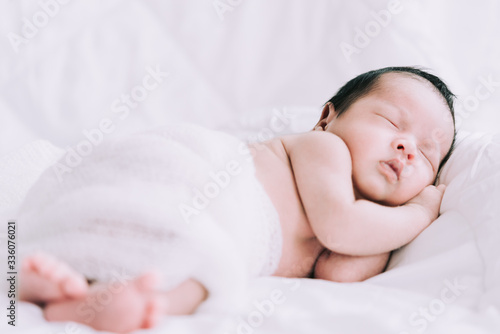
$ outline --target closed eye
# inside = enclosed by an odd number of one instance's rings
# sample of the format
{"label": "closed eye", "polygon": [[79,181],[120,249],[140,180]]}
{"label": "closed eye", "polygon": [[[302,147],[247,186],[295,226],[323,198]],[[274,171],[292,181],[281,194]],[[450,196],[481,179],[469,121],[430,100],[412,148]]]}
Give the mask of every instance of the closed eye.
{"label": "closed eye", "polygon": [[388,118],[386,117],[384,117],[390,124],[396,128],[398,128],[398,126],[392,121]]}
{"label": "closed eye", "polygon": [[421,153],[431,166],[433,170],[434,171],[435,171],[435,167],[434,165],[426,153],[420,148],[419,149],[420,153]]}
{"label": "closed eye", "polygon": [[381,117],[384,119],[390,123],[390,124],[396,128],[398,128],[397,124],[392,121],[387,117],[383,115],[379,114],[377,115]]}
{"label": "closed eye", "polygon": [[418,145],[418,149],[422,152],[422,154],[428,161],[432,167],[434,172],[436,172],[439,164],[440,158],[439,159],[438,149],[435,142],[431,139],[430,138],[426,138]]}

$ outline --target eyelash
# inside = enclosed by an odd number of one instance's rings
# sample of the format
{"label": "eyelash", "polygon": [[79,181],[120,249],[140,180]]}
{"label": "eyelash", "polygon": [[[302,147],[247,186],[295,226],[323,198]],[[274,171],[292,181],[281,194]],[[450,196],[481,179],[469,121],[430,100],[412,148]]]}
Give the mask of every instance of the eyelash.
{"label": "eyelash", "polygon": [[388,118],[384,116],[380,115],[382,117],[390,123],[390,124],[396,128],[398,128],[398,126]]}

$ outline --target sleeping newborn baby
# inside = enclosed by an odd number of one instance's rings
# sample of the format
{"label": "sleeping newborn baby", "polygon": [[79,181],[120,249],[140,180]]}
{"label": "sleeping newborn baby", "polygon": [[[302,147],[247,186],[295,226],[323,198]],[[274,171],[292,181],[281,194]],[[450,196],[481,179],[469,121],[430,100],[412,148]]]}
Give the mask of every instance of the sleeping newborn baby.
{"label": "sleeping newborn baby", "polygon": [[54,321],[77,321],[98,329],[124,333],[154,326],[164,314],[191,314],[200,307],[231,308],[237,304],[247,281],[258,276],[312,277],[341,282],[361,281],[383,272],[391,251],[407,244],[437,218],[445,186],[434,186],[439,171],[450,155],[455,141],[453,95],[439,78],[416,68],[391,67],[365,73],[349,81],[325,105],[320,119],[312,131],[272,139],[263,143],[245,144],[230,136],[193,126],[182,126],[150,132],[103,144],[59,183],[51,170],[46,171],[27,196],[18,219],[24,229],[19,235],[24,238],[20,290],[21,299],[42,305],[46,319]]}

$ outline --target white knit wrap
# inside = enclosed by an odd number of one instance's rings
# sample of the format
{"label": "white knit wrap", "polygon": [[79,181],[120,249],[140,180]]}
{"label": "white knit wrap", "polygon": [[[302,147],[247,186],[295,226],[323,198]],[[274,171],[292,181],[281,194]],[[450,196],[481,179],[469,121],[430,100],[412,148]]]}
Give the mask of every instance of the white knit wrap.
{"label": "white knit wrap", "polygon": [[[147,270],[155,269],[163,275],[162,288],[171,288],[188,277],[195,277],[209,289],[212,308],[235,306],[250,278],[274,273],[281,255],[282,238],[277,212],[256,177],[252,158],[245,143],[231,136],[192,125],[178,124],[139,134],[104,141],[69,172],[62,173],[61,165],[54,165],[46,170],[28,193],[18,215],[21,256],[40,250],[48,252],[64,260],[88,277],[104,281],[114,279],[119,272],[128,277],[134,277]],[[66,155],[57,163],[66,165]]]}

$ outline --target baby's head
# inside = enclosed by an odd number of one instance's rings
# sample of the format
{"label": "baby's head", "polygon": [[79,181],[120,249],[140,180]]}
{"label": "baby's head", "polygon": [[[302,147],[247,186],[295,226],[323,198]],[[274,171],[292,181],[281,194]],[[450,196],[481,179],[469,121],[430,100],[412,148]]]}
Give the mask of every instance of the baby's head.
{"label": "baby's head", "polygon": [[321,118],[313,130],[331,132],[343,139],[351,153],[353,185],[357,198],[363,198],[389,205],[400,205],[417,195],[424,187],[434,183],[441,168],[451,154],[455,141],[455,124],[453,104],[454,96],[443,81],[433,75],[414,67],[389,67],[361,74],[347,83],[325,104]]}

